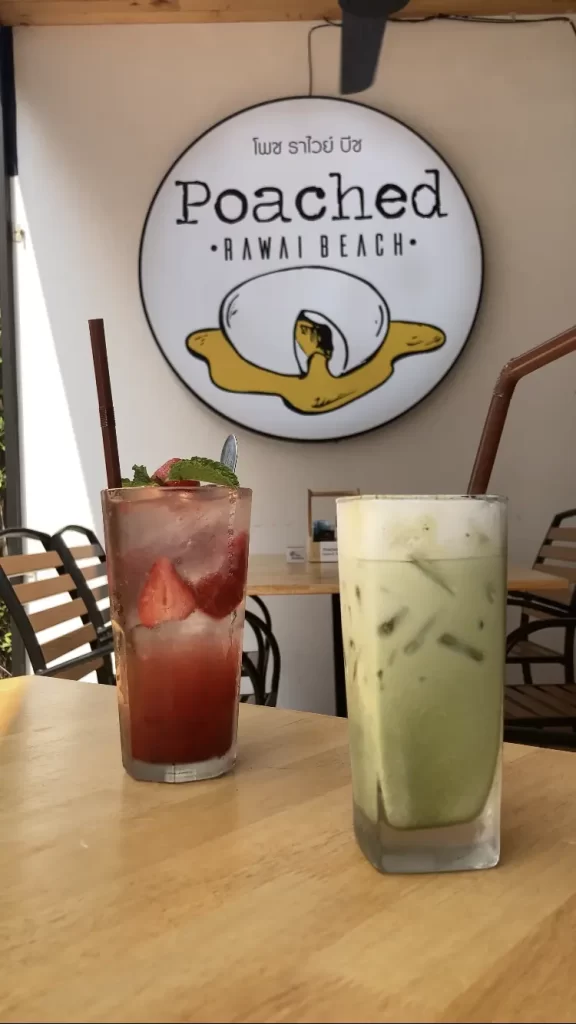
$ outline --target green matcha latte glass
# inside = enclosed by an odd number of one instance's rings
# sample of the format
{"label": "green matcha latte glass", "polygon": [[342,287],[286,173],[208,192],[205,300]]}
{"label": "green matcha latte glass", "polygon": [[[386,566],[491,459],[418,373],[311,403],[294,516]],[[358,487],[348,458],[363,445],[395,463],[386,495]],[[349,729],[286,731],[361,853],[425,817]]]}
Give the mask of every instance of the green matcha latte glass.
{"label": "green matcha latte glass", "polygon": [[385,872],[429,872],[487,868],[498,864],[500,833],[500,775],[505,639],[506,579],[506,501],[492,496],[357,496],[337,500],[340,585],[350,739],[355,833],[362,851],[376,868]]}

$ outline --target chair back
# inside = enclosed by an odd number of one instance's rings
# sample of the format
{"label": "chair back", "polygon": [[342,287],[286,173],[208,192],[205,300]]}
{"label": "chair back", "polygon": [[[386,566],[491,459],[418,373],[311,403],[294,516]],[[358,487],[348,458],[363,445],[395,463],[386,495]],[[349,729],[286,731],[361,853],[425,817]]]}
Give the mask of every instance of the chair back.
{"label": "chair back", "polygon": [[106,554],[96,534],[90,529],[76,525],[67,525],[52,536],[51,545],[58,553],[66,570],[75,582],[79,591],[82,595],[90,617],[98,636],[109,634],[111,629],[109,592],[107,576]]}
{"label": "chair back", "polygon": [[[279,646],[273,633],[270,613],[264,602],[258,596],[250,595],[250,599],[258,606],[261,615],[256,614],[247,608],[245,612],[245,621],[251,628],[257,642],[257,652],[243,652],[243,672],[250,677],[254,690],[255,703],[271,706],[277,705],[281,666],[281,658]],[[272,666],[270,690],[266,689],[268,670],[268,665],[271,658]]]}
{"label": "chair back", "polygon": [[553,519],[535,560],[533,568],[568,580],[571,585],[571,594],[566,607],[576,608],[576,556],[576,509],[571,509],[557,514]]}
{"label": "chair back", "polygon": [[[49,535],[25,528],[9,528],[0,531],[0,539],[22,539],[35,543],[36,551],[23,554],[11,554],[0,556],[0,599],[5,602],[14,625],[21,637],[35,674],[61,676],[65,678],[79,679],[96,670],[100,682],[114,682],[109,658],[102,655],[96,630],[91,620],[85,600],[58,552],[54,550]],[[90,645],[91,652],[76,653],[85,645]]]}

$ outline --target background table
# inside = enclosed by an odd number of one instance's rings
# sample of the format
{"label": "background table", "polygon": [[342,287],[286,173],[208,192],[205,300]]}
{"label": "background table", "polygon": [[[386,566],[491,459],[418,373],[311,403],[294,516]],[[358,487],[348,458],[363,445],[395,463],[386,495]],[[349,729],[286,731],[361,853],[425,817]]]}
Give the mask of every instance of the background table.
{"label": "background table", "polygon": [[[337,563],[288,563],[283,555],[252,555],[249,562],[247,591],[249,595],[264,597],[284,595],[330,595],[332,604],[332,624],[336,715],[346,716],[346,698],[341,626],[338,567]],[[567,593],[570,585],[567,580],[532,569],[510,566],[508,573],[508,591],[523,591]]]}
{"label": "background table", "polygon": [[[285,595],[334,595],[339,593],[338,563],[288,563],[283,555],[250,555],[248,574],[248,593],[262,597]],[[567,580],[529,568],[510,566],[508,574],[508,590],[547,591],[567,591],[570,585]]]}
{"label": "background table", "polygon": [[380,876],[361,855],[352,837],[346,721],[334,718],[263,708],[241,707],[239,764],[236,773],[220,780],[176,786],[132,782],[120,766],[114,690],[89,684],[45,679],[33,685],[16,731],[0,743],[0,1016],[2,1022],[267,1022],[573,1022],[576,1003],[574,936],[576,928],[576,754],[516,747],[507,750],[504,784],[503,865],[492,871],[436,876]]}

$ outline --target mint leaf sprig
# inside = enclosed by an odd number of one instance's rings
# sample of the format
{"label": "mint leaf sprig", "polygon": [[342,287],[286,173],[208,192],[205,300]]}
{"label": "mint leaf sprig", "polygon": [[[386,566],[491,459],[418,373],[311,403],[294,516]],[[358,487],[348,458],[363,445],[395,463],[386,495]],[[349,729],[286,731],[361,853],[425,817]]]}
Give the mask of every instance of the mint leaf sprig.
{"label": "mint leaf sprig", "polygon": [[168,480],[175,481],[195,480],[237,488],[239,484],[238,478],[234,472],[220,462],[201,457],[193,457],[193,458],[180,460],[171,467],[168,476]]}
{"label": "mint leaf sprig", "polygon": [[[166,479],[174,482],[196,480],[203,482],[235,488],[239,487],[239,482],[235,473],[220,462],[201,457],[195,457],[188,459],[182,459],[172,465]],[[135,464],[132,468],[133,472],[133,479],[123,478],[121,483],[123,488],[149,486],[158,487],[162,485],[160,481],[150,476],[145,466]]]}
{"label": "mint leaf sprig", "polygon": [[133,474],[133,479],[122,478],[122,488],[132,487],[153,486],[159,486],[159,482],[152,479],[149,475],[145,466],[136,464],[132,466]]}

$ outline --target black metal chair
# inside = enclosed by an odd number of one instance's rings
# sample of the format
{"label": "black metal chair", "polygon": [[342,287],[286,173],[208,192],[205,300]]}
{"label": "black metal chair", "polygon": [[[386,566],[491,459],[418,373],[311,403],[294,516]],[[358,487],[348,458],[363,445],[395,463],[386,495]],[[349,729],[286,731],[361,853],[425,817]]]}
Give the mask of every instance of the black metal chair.
{"label": "black metal chair", "polygon": [[[261,705],[276,706],[278,695],[281,666],[281,657],[279,647],[272,630],[271,616],[264,602],[256,596],[252,596],[248,599],[254,601],[262,614],[258,616],[247,608],[245,613],[246,621],[253,631],[257,644],[257,652],[244,652],[242,660],[242,674],[250,679],[254,692],[254,702]],[[268,667],[271,661],[272,665],[270,689],[267,690]],[[245,703],[249,700],[248,695],[242,695],[241,701]]]}
{"label": "black metal chair", "polygon": [[[506,685],[505,690],[504,715],[504,737],[505,741],[576,750],[576,686],[571,680],[559,685],[547,684],[536,685],[531,681],[518,685]],[[553,617],[549,615],[535,622],[525,621],[508,635],[507,649],[509,653],[525,645],[535,644],[531,637],[542,630],[563,630],[568,635],[573,635],[576,628],[576,617],[563,615]],[[541,648],[545,652],[532,659],[541,664],[564,663],[564,653],[555,653],[547,648]],[[517,606],[525,608],[525,601],[517,598]],[[512,597],[511,603],[516,603]]]}
{"label": "black metal chair", "polygon": [[[511,592],[507,605],[521,608],[520,629],[534,620],[552,619],[565,621],[565,631],[562,651],[554,650],[531,639],[532,632],[518,633],[516,643],[508,650],[507,663],[520,665],[525,684],[533,685],[532,666],[539,664],[560,664],[564,667],[565,684],[575,684],[574,647],[576,627],[568,622],[576,614],[576,587],[574,587],[566,603],[537,593],[523,592]],[[552,521],[537,555],[533,567],[568,580],[573,585],[576,581],[576,509],[571,509],[557,514]],[[569,526],[565,522],[573,520],[575,525]]]}
{"label": "black metal chair", "polygon": [[[24,528],[9,528],[0,531],[0,538],[36,541],[42,550],[25,554],[6,555],[0,558],[0,598],[6,605],[14,626],[21,638],[33,670],[37,675],[54,675],[79,680],[95,670],[99,683],[114,685],[114,674],[112,668],[112,639],[97,635],[86,601],[88,587],[72,574],[47,534]],[[49,640],[39,639],[39,635],[54,627],[62,627],[58,635]],[[90,651],[69,658],[65,656],[87,645]],[[47,600],[66,595],[47,606]],[[30,609],[38,602],[43,602],[40,608]],[[80,620],[81,626],[74,625],[75,620]]]}
{"label": "black metal chair", "polygon": [[[534,595],[511,594],[508,599],[508,607],[516,607],[521,609],[520,625],[509,634],[507,642],[507,664],[518,664],[522,667],[524,683],[527,687],[533,687],[532,666],[557,664],[564,668],[564,685],[574,685],[574,640],[576,629],[576,617],[564,611],[560,613],[553,607],[542,602]],[[562,646],[557,649],[546,646],[533,639],[535,634],[547,629],[563,630]]]}

